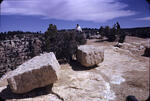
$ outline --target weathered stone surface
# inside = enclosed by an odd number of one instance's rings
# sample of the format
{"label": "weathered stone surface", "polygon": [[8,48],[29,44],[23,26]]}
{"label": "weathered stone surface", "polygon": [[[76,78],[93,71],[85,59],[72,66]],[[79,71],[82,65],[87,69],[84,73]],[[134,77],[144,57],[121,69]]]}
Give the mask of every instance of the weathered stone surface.
{"label": "weathered stone surface", "polygon": [[119,47],[130,52],[132,55],[136,55],[141,56],[139,55],[149,56],[148,53],[149,53],[148,50],[149,46],[149,42],[147,41],[141,41],[141,43],[137,42],[133,42],[127,43],[128,42],[120,43],[119,42]]}
{"label": "weathered stone surface", "polygon": [[104,60],[104,49],[103,51],[102,47],[97,47],[90,45],[82,45],[78,47],[77,56],[77,58],[78,62],[79,62],[84,66],[88,67],[96,65],[100,63]]}
{"label": "weathered stone surface", "polygon": [[25,93],[32,90],[32,89],[36,88],[43,87],[50,84],[55,82],[57,80],[57,76],[60,68],[60,66],[54,54],[55,53],[50,52],[50,53],[41,54],[40,56],[37,56],[26,62],[21,65],[10,74],[7,80],[8,80],[8,83],[11,89],[14,93]]}

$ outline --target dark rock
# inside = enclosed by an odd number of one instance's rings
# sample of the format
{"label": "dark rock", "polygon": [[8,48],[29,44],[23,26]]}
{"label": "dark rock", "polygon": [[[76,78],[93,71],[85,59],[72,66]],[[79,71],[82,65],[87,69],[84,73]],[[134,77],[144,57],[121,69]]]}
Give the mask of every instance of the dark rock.
{"label": "dark rock", "polygon": [[144,56],[149,57],[150,57],[150,47],[146,47],[145,51],[144,52]]}
{"label": "dark rock", "polygon": [[135,96],[129,95],[128,97],[127,95],[126,101],[138,101]]}

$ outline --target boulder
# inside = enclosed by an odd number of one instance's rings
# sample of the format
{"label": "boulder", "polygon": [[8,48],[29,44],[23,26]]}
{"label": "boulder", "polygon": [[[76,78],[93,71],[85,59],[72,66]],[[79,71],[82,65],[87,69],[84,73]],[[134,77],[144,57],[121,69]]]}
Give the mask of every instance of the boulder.
{"label": "boulder", "polygon": [[58,74],[60,67],[60,66],[54,54],[55,53],[50,52],[50,53],[41,54],[40,56],[37,56],[31,59],[19,66],[18,67],[18,68],[13,71],[12,71],[7,80],[10,87],[12,91],[12,92],[17,93],[19,94],[28,92],[36,88],[43,87],[53,83],[58,79]]}
{"label": "boulder", "polygon": [[78,47],[77,54],[77,61],[81,63],[83,66],[88,67],[94,66],[102,62],[103,62],[104,58],[104,51],[102,47],[97,47],[90,45],[82,45]]}
{"label": "boulder", "polygon": [[146,47],[145,51],[144,52],[144,56],[149,57],[150,57],[150,47]]}

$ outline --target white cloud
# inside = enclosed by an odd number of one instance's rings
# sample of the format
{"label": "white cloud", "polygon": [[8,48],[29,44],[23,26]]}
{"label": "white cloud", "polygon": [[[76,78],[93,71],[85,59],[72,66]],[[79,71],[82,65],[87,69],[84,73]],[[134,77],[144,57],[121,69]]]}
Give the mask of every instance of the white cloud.
{"label": "white cloud", "polygon": [[23,0],[21,1],[17,0],[12,1],[8,0],[10,1],[4,1],[2,4],[2,14],[10,14],[29,15],[39,15],[43,16],[43,19],[51,19],[70,20],[82,20],[89,21],[102,22],[113,19],[119,17],[135,15],[135,12],[130,10],[125,10],[125,9],[128,5],[125,4],[120,2],[117,0]]}
{"label": "white cloud", "polygon": [[150,17],[145,17],[141,18],[137,18],[136,20],[148,21],[150,21]]}

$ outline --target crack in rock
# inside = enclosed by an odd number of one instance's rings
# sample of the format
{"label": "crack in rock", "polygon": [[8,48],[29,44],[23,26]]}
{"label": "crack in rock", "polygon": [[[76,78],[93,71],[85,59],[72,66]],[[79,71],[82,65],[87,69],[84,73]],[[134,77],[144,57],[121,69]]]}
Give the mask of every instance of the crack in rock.
{"label": "crack in rock", "polygon": [[58,94],[52,91],[51,93],[56,96],[58,96],[56,97],[62,101],[64,101],[64,99]]}

